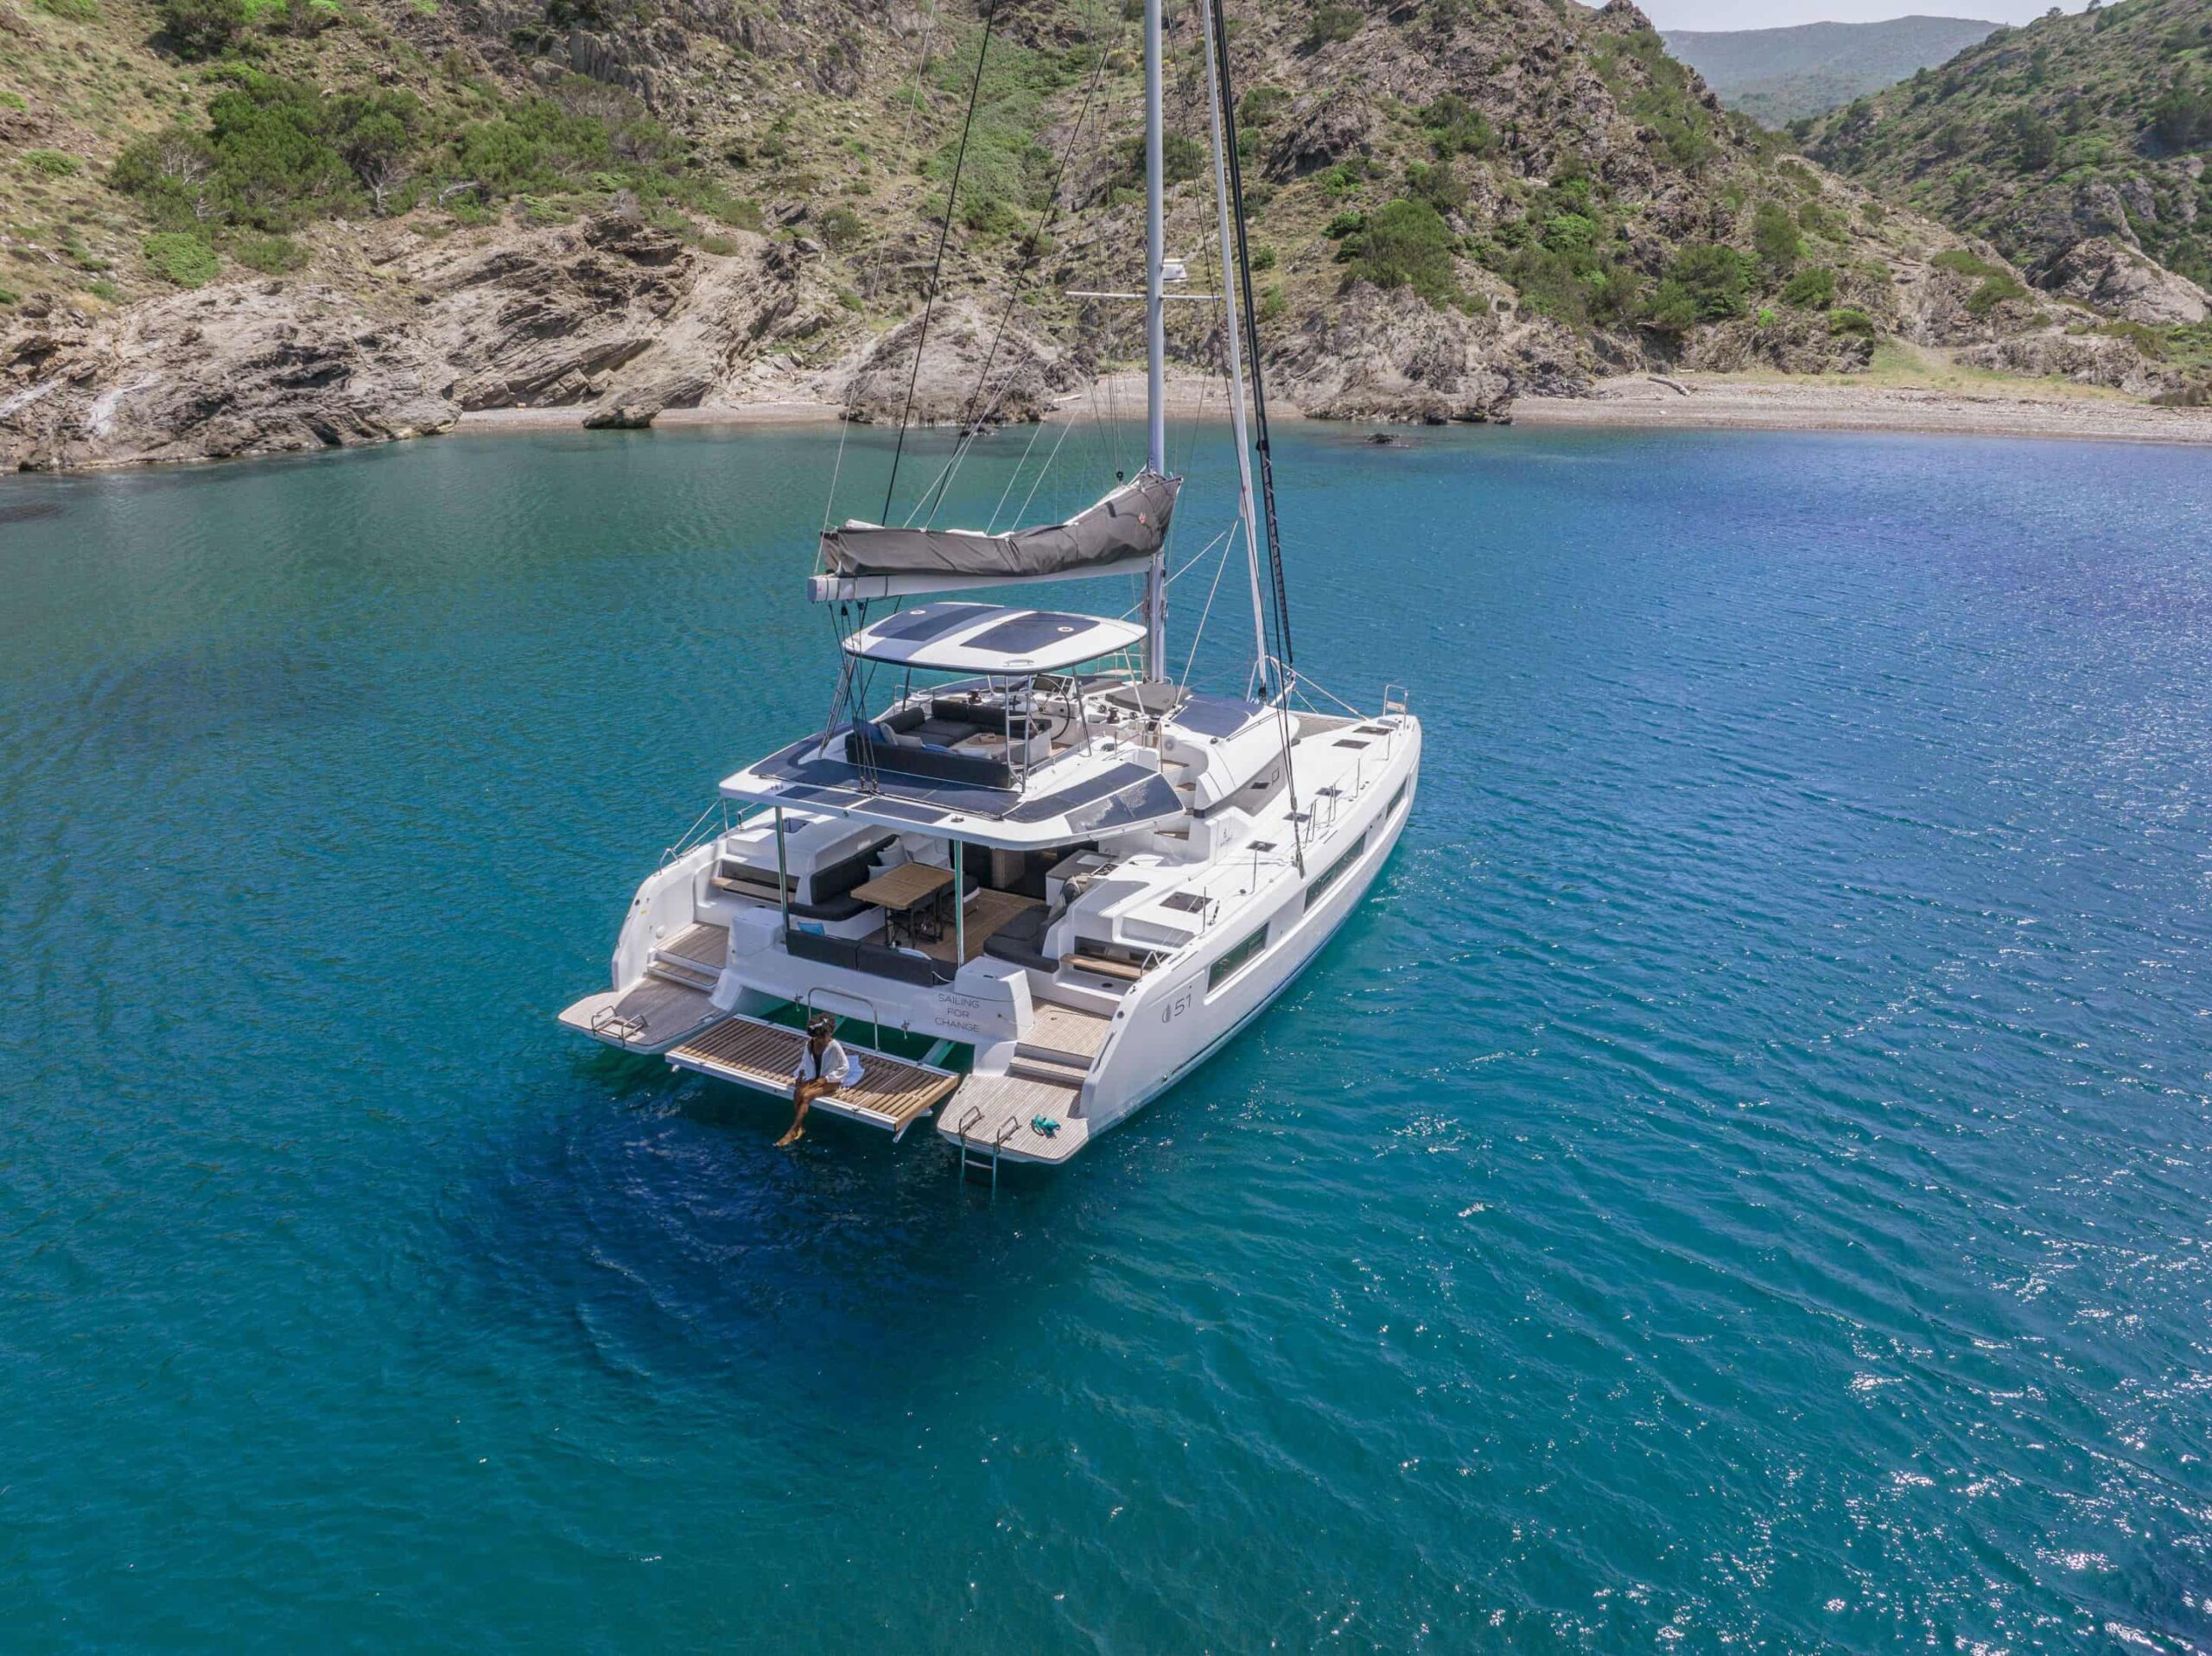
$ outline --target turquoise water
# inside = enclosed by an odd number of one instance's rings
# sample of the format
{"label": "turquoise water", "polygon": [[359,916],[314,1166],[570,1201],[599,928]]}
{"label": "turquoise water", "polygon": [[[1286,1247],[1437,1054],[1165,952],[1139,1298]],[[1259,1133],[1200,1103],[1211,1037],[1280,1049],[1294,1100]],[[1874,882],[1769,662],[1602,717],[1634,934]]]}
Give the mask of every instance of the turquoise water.
{"label": "turquoise water", "polygon": [[[829,1125],[784,1155],[775,1107],[565,1039],[550,1014],[600,980],[627,895],[729,769],[823,712],[831,637],[797,597],[836,438],[697,432],[450,438],[353,454],[156,474],[0,482],[0,1591],[10,1648],[1087,1649],[2056,1648],[2212,1644],[2212,1012],[2206,790],[2212,763],[2212,466],[2185,450],[1783,435],[1439,434],[1394,452],[1325,429],[1284,440],[1300,662],[1348,696],[1407,681],[1429,734],[1420,804],[1371,904],[1248,1038],[1064,1173],[980,1201],[938,1145]],[[1221,454],[1201,447],[1183,548],[1220,516]],[[868,513],[887,451],[870,438],[845,456],[846,507]],[[963,474],[966,498],[996,499],[1020,435]],[[1107,459],[1088,432],[1064,455],[1064,506]],[[1178,585],[1185,624],[1211,574]],[[1211,631],[1242,625],[1226,582]]]}

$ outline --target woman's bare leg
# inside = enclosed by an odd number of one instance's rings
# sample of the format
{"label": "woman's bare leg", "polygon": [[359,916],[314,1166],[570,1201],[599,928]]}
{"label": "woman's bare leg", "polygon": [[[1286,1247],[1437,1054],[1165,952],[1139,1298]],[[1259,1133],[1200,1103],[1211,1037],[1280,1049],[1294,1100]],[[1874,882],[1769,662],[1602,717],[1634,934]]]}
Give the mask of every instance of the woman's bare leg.
{"label": "woman's bare leg", "polygon": [[792,1123],[785,1134],[776,1142],[776,1147],[786,1147],[803,1137],[803,1124],[811,1102],[817,1097],[834,1089],[828,1083],[821,1081],[810,1081],[799,1084],[794,1093],[796,1108]]}

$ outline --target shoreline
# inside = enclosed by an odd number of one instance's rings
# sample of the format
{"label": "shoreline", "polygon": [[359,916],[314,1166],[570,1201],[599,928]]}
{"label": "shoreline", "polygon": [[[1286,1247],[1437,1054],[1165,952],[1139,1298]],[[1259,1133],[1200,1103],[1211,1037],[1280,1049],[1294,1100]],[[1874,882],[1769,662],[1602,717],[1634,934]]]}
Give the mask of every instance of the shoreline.
{"label": "shoreline", "polygon": [[[2111,394],[1962,390],[1922,386],[1733,378],[1721,376],[1635,374],[1601,380],[1583,397],[1523,396],[1514,403],[1512,424],[1536,429],[1592,429],[1820,432],[1996,437],[2212,445],[2212,409],[2164,408]],[[822,427],[840,422],[841,405],[802,398],[667,409],[655,420],[655,427]],[[1146,394],[1142,376],[1117,373],[1061,397],[1043,420],[1080,419],[1109,405],[1125,420],[1141,413]],[[453,432],[489,434],[507,430],[581,429],[588,404],[486,410],[462,414]],[[1227,420],[1227,396],[1217,382],[1178,376],[1167,383],[1167,412],[1171,419]],[[1290,405],[1275,402],[1269,409],[1274,423],[1303,423],[1307,417]],[[1395,429],[1391,422],[1319,422],[1353,429]]]}
{"label": "shoreline", "polygon": [[1583,398],[1523,397],[1514,403],[1514,422],[1536,428],[1603,428],[1642,429],[1878,433],[2212,445],[2212,409],[2165,408],[2112,394],[1981,390],[1920,386],[1734,378],[1721,376],[1637,374],[1602,380]]}

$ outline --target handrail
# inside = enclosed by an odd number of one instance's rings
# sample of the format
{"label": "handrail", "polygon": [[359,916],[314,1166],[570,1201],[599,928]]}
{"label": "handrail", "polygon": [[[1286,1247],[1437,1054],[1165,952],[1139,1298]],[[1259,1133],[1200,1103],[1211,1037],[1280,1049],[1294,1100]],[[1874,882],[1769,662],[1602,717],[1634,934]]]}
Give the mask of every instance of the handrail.
{"label": "handrail", "polygon": [[619,1012],[613,1006],[600,1009],[592,1015],[590,1026],[593,1035],[599,1036],[612,1031],[623,1042],[630,1042],[645,1033],[649,1025],[645,1018]]}
{"label": "handrail", "polygon": [[[709,838],[718,838],[742,822],[742,812],[736,825],[730,821],[730,800],[720,798],[708,805],[674,844],[664,848],[659,865],[664,866],[686,854]],[[716,819],[709,833],[701,831],[709,828],[710,819]]]}
{"label": "handrail", "polygon": [[817,985],[809,988],[800,1003],[810,1015],[815,1012],[814,999],[817,994],[821,993],[841,997],[867,1007],[875,1027],[875,1050],[882,1050],[882,1027],[880,1012],[873,1001],[863,996],[838,989]]}

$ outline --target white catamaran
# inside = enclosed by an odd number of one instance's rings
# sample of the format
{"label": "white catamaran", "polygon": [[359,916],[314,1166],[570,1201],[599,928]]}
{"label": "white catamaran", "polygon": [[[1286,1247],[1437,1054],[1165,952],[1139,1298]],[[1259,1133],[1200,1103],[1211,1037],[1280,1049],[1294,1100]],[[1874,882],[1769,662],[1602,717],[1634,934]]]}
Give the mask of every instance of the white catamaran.
{"label": "white catamaran", "polygon": [[[1363,898],[1396,843],[1415,793],[1422,731],[1391,687],[1373,714],[1320,709],[1291,663],[1224,27],[1216,0],[1200,13],[1207,48],[1224,351],[1239,467],[1237,536],[1249,568],[1255,653],[1240,693],[1204,693],[1170,676],[1165,644],[1169,530],[1180,484],[1166,467],[1163,304],[1180,265],[1163,257],[1161,0],[1145,8],[1148,465],[1091,508],[1061,523],[999,533],[849,523],[824,532],[810,594],[846,619],[840,681],[826,726],[741,770],[632,899],[613,956],[613,986],[565,1009],[562,1023],[607,1045],[789,1098],[810,1014],[835,1012],[860,1075],[812,1107],[903,1134],[930,1113],[970,1173],[1068,1160],[1217,1051],[1288,985]],[[1140,621],[943,597],[1035,582],[1141,575]]]}

